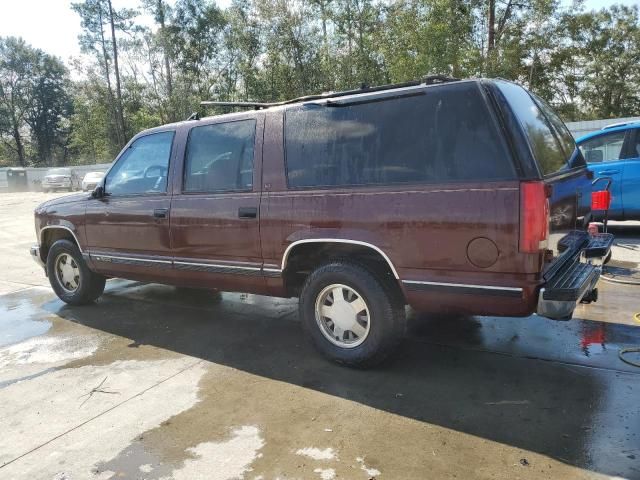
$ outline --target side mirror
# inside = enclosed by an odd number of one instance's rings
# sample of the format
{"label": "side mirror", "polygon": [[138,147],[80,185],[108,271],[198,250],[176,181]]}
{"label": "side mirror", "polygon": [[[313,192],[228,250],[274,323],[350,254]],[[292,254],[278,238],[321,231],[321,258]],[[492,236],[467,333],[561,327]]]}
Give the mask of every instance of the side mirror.
{"label": "side mirror", "polygon": [[104,189],[103,185],[98,185],[92,192],[91,196],[98,199],[104,197]]}

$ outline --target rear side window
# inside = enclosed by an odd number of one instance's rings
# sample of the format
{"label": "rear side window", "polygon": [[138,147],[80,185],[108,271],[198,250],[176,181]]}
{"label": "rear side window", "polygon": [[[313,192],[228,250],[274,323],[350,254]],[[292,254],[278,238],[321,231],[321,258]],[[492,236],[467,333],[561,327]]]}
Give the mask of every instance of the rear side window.
{"label": "rear side window", "polygon": [[190,131],[186,153],[183,192],[207,192],[251,190],[253,185],[253,171],[255,128],[256,121],[252,119],[232,122],[195,127]]}
{"label": "rear side window", "polygon": [[287,110],[285,122],[285,139],[288,185],[293,188],[321,186],[367,185],[513,179],[515,173],[508,153],[478,86],[472,82],[428,88],[420,95],[357,104],[337,105],[304,105]]}
{"label": "rear side window", "polygon": [[[562,143],[554,132],[547,118],[539,106],[525,89],[509,82],[497,81],[497,85],[519,120],[529,140],[530,145],[536,160],[543,175],[550,175],[568,167],[568,161],[575,148],[575,144],[569,132],[562,135],[563,141]],[[562,128],[567,129],[554,112],[552,120],[556,118]]]}

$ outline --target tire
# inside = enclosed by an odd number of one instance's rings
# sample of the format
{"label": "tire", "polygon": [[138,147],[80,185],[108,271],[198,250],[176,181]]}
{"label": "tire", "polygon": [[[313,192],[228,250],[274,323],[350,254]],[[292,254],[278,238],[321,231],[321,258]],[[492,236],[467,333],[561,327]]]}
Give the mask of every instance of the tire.
{"label": "tire", "polygon": [[[56,295],[64,302],[71,305],[85,305],[93,302],[104,292],[106,278],[89,270],[76,244],[68,240],[63,239],[55,242],[49,249],[46,263],[49,281]],[[78,273],[75,277],[75,287],[70,283],[63,285],[63,281],[71,278],[72,273]],[[65,266],[70,265],[71,269]]]}
{"label": "tire", "polygon": [[[337,260],[315,269],[306,279],[299,300],[299,313],[305,332],[317,349],[327,358],[338,363],[352,367],[365,368],[379,364],[391,354],[405,335],[406,327],[406,319],[404,305],[399,289],[361,265],[341,260]],[[319,314],[325,307],[329,309],[324,312],[336,312],[337,318],[341,312],[345,312],[344,318],[358,328],[359,336],[354,331],[348,330],[336,337],[335,328],[343,329],[327,317]],[[335,294],[341,295],[349,307],[346,311],[341,309],[345,304],[332,311]],[[356,312],[363,304],[353,307],[359,296],[364,303],[365,309]],[[349,318],[355,318],[359,327]]]}

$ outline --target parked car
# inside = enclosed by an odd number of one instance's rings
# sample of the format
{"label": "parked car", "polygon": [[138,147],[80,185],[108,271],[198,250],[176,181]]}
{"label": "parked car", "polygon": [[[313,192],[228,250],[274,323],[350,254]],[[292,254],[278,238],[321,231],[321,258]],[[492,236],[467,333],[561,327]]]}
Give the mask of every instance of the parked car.
{"label": "parked car", "polygon": [[[562,121],[547,105],[516,84],[500,80],[442,81],[428,81],[308,97],[278,104],[260,104],[253,110],[172,124],[141,132],[128,143],[93,194],[64,197],[41,204],[35,211],[37,245],[30,251],[36,261],[44,265],[55,293],[72,306],[91,302],[101,295],[108,277],[283,297],[299,297],[301,322],[317,348],[329,358],[348,365],[369,366],[386,358],[405,333],[405,304],[422,311],[526,317],[534,312],[553,319],[570,319],[578,302],[595,300],[595,288],[600,272],[597,261],[609,252],[612,235],[589,236],[584,229],[590,218],[590,176],[581,153]],[[558,201],[570,201],[577,206],[566,221],[549,227],[551,189],[563,192]]]}
{"label": "parked car", "polygon": [[42,190],[45,192],[56,190],[65,189],[69,191],[79,190],[81,182],[79,175],[76,170],[69,168],[52,168],[47,171],[42,183]]}
{"label": "parked car", "polygon": [[[594,132],[581,137],[576,141],[588,164],[588,168],[593,171],[596,177],[609,177],[612,181],[610,188],[611,194],[611,207],[608,214],[609,219],[620,220],[640,220],[640,122],[635,122],[606,127],[600,131]],[[597,218],[602,218],[603,212],[596,212]],[[594,188],[601,189],[604,184],[599,184]]]}
{"label": "parked car", "polygon": [[82,181],[82,190],[85,191],[94,190],[97,185],[101,182],[104,177],[104,172],[89,172],[85,174],[85,175]]}

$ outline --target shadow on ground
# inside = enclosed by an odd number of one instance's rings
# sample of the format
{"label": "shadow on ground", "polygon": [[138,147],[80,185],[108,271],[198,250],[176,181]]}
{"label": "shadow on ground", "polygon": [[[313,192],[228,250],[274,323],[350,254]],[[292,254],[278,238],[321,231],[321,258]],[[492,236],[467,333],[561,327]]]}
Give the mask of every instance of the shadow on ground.
{"label": "shadow on ground", "polygon": [[638,404],[640,374],[617,359],[619,346],[640,343],[640,329],[632,326],[579,320],[560,324],[542,319],[448,318],[413,315],[410,321],[410,331],[397,356],[383,367],[365,372],[336,366],[320,358],[301,333],[295,301],[225,293],[221,298],[208,292],[185,292],[162,286],[113,281],[98,305],[80,308],[64,306],[57,300],[46,303],[43,308],[69,320],[130,339],[132,348],[146,343],[262,376],[337,396],[392,413],[549,456],[575,466],[610,475],[640,479],[640,408]]}

